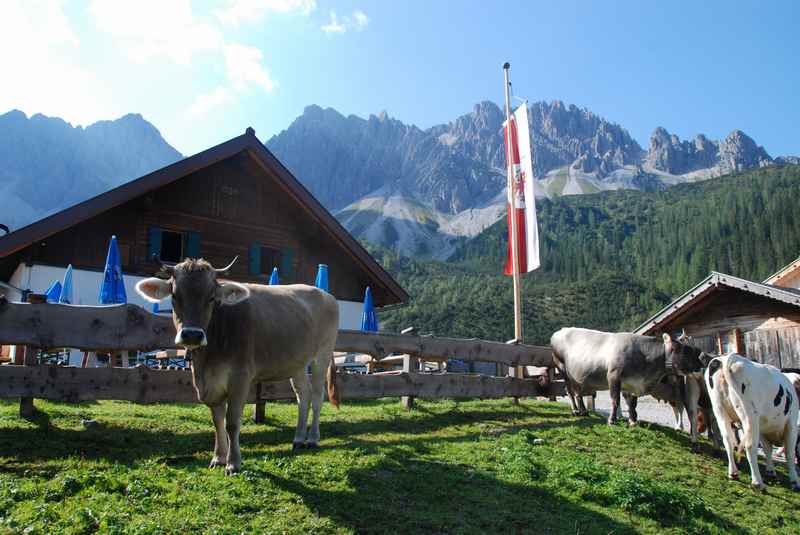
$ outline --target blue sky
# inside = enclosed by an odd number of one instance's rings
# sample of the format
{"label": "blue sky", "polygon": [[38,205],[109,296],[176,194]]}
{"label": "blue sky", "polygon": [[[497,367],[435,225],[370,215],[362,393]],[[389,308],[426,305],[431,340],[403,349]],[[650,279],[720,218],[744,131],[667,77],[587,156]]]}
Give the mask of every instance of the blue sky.
{"label": "blue sky", "polygon": [[392,116],[423,128],[457,118],[480,100],[502,101],[502,62],[510,60],[515,93],[533,100],[560,100],[581,106],[624,126],[646,148],[652,129],[661,125],[684,139],[702,133],[716,139],[739,127],[774,155],[800,154],[799,39],[800,2],[609,2],[571,1],[545,2],[425,1],[227,0],[221,1],[139,0],[135,2],[6,0],[0,3],[0,64],[5,74],[0,89],[0,113],[13,109],[62,117],[77,125],[137,112],[156,125],[171,144],[188,155],[237,135],[251,124],[264,141],[290,124],[311,103],[364,117],[385,110]]}

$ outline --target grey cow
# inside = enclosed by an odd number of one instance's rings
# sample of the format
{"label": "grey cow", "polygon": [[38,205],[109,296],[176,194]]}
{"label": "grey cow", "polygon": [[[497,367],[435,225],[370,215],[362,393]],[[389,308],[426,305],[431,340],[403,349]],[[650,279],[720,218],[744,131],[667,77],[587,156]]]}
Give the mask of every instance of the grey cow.
{"label": "grey cow", "polygon": [[629,423],[634,426],[637,421],[636,405],[638,396],[647,394],[655,390],[667,374],[673,372],[682,375],[699,372],[703,366],[703,354],[700,350],[673,339],[667,333],[661,338],[637,335],[630,333],[610,333],[580,328],[562,328],[551,336],[551,345],[555,362],[565,379],[574,415],[586,415],[587,411],[581,396],[593,394],[597,391],[610,390],[612,407],[608,422],[612,425],[616,420],[622,391],[629,407]]}
{"label": "grey cow", "polygon": [[[241,466],[239,435],[242,412],[253,382],[290,379],[299,404],[299,413],[293,447],[317,447],[320,438],[319,421],[327,369],[329,399],[338,407],[333,351],[338,333],[339,314],[337,302],[333,296],[315,287],[304,285],[269,286],[237,283],[219,279],[233,264],[219,270],[203,259],[187,259],[177,265],[162,267],[168,279],[150,278],[140,281],[135,288],[149,302],[172,296],[173,319],[177,333],[175,343],[187,349],[191,357],[194,384],[199,400],[210,407],[215,429],[215,445],[210,467],[225,465],[226,475],[238,472]],[[313,410],[311,428],[307,428],[309,404]],[[312,372],[310,381],[305,369],[310,363]]]}

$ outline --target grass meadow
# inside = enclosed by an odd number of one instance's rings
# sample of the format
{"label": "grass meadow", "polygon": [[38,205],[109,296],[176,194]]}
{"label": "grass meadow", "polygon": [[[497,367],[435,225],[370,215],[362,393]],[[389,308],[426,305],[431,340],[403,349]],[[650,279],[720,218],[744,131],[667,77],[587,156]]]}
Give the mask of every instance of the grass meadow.
{"label": "grass meadow", "polygon": [[[242,431],[243,472],[226,478],[222,469],[207,469],[214,437],[207,408],[199,405],[136,405],[123,402],[103,402],[75,405],[36,401],[42,411],[32,422],[17,418],[18,402],[0,401],[0,533],[575,533],[800,533],[800,494],[789,490],[784,466],[779,466],[780,477],[761,493],[749,489],[746,465],[741,482],[727,482],[724,459],[706,443],[698,454],[690,450],[687,435],[653,425],[608,427],[600,416],[576,420],[562,404],[528,400],[515,407],[509,400],[419,402],[413,411],[403,411],[396,399],[367,402],[345,402],[340,411],[324,406],[321,449],[291,453],[296,406],[289,403],[269,403],[265,425],[247,422]],[[81,422],[88,419],[97,423],[88,427]]]}

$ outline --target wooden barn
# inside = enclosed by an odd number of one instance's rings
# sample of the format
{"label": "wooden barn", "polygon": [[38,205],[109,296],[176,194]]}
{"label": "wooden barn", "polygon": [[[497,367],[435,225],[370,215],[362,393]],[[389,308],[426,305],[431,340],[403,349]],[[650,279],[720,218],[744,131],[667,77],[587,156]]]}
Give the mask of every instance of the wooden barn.
{"label": "wooden barn", "polygon": [[235,255],[239,257],[229,276],[236,281],[266,283],[273,268],[278,266],[281,284],[313,283],[319,264],[328,264],[330,291],[340,302],[341,328],[359,328],[364,290],[370,285],[376,306],[381,307],[406,302],[409,295],[366,251],[256,137],[251,127],[242,135],[0,237],[0,291],[12,299],[21,299],[24,292],[44,292],[53,281],[62,279],[68,263],[74,266],[74,304],[97,305],[109,239],[114,234],[118,239],[129,302],[146,305],[133,290],[136,282],[158,270],[153,256],[175,263],[185,257],[204,257],[218,267],[228,264]]}
{"label": "wooden barn", "polygon": [[672,334],[685,333],[693,338],[693,343],[704,350],[716,353],[737,352],[759,362],[771,364],[778,367],[800,367],[800,258],[780,270],[762,282],[754,282],[714,271],[704,280],[664,308],[637,328],[635,333],[650,335],[666,332]]}

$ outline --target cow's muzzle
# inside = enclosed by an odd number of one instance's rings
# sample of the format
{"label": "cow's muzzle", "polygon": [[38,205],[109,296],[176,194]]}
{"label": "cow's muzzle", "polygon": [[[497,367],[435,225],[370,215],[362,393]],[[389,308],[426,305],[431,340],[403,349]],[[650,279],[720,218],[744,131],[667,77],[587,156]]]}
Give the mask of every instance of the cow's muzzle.
{"label": "cow's muzzle", "polygon": [[203,329],[188,327],[184,327],[177,333],[175,340],[175,344],[189,349],[205,346],[207,345],[207,341],[205,332]]}

